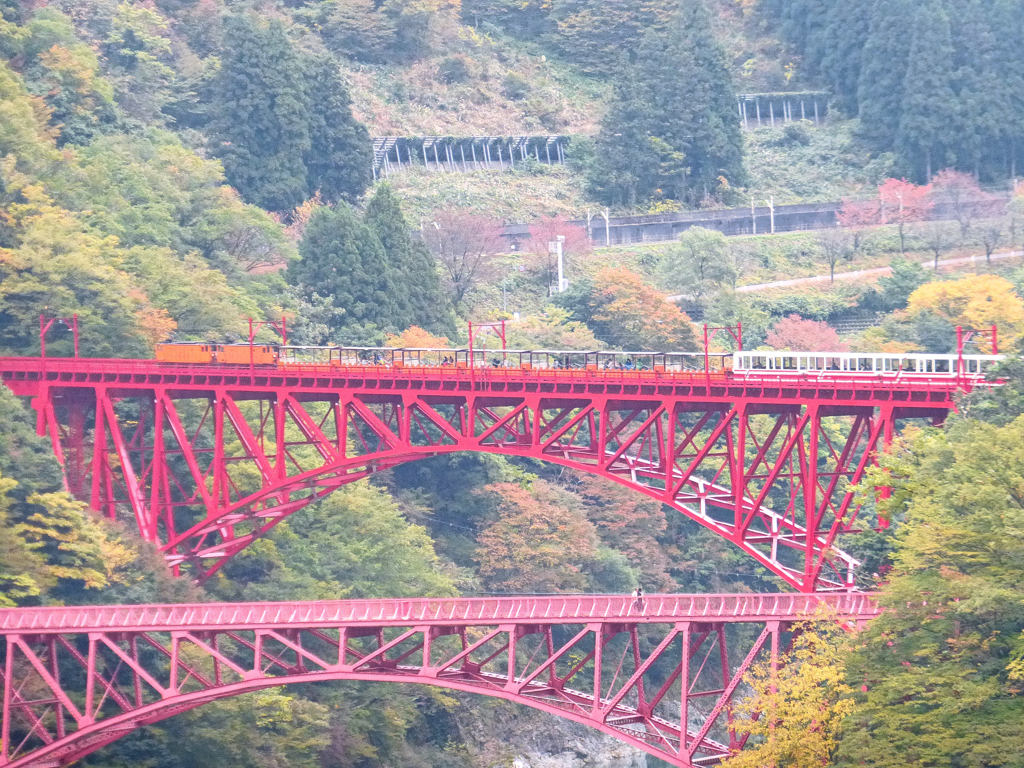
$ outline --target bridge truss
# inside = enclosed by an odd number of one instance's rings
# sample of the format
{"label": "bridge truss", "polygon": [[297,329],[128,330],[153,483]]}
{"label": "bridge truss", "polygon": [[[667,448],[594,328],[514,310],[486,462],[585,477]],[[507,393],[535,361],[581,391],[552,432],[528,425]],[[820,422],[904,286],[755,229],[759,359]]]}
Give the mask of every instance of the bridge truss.
{"label": "bridge truss", "polygon": [[505,699],[597,728],[675,766],[711,765],[744,744],[731,728],[730,703],[754,661],[778,661],[791,637],[792,623],[810,617],[859,624],[878,614],[871,595],[848,593],[831,595],[654,595],[639,604],[631,597],[599,596],[341,601],[310,603],[212,604],[0,609],[3,699],[0,768],[32,768],[67,764],[141,727],[217,699],[272,686],[323,680],[354,680],[427,684]]}
{"label": "bridge truss", "polygon": [[0,358],[0,377],[16,394],[32,397],[39,432],[49,436],[71,492],[105,516],[131,518],[143,538],[159,545],[173,568],[207,579],[235,554],[291,514],[341,486],[405,462],[458,451],[480,451],[545,460],[605,477],[655,498],[732,542],[800,592],[852,589],[857,561],[841,547],[841,537],[878,523],[860,519],[853,489],[902,420],[940,422],[952,407],[959,382],[825,377],[614,371],[296,366],[260,368],[156,363],[152,361]]}

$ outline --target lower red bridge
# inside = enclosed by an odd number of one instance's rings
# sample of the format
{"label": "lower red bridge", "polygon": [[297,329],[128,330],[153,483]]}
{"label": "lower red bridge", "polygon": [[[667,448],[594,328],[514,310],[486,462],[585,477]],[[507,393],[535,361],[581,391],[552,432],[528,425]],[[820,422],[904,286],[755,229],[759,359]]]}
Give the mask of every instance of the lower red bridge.
{"label": "lower red bridge", "polygon": [[736,545],[798,591],[847,590],[855,585],[856,559],[845,550],[841,537],[878,524],[859,517],[853,489],[903,420],[939,423],[953,407],[953,396],[965,383],[950,376],[920,379],[844,374],[629,371],[434,367],[186,365],[135,360],[0,358],[0,379],[17,394],[33,398],[39,432],[50,437],[70,491],[102,515],[130,519],[144,539],[159,544],[171,566],[205,580],[241,549],[291,514],[341,486],[402,463],[459,451],[480,451],[550,461],[613,480],[659,500]]}
{"label": "lower red bridge", "polygon": [[793,623],[802,619],[839,620],[857,626],[879,612],[870,594],[845,593],[824,595],[652,595],[642,601],[620,596],[587,596],[369,600],[298,603],[149,605],[0,609],[3,699],[0,768],[21,768],[65,765],[135,730],[216,699],[289,683],[337,680],[419,683],[501,698],[597,728],[677,767],[711,765],[744,744],[730,729],[730,700],[743,692],[742,677],[755,661],[777,660],[792,638]]}

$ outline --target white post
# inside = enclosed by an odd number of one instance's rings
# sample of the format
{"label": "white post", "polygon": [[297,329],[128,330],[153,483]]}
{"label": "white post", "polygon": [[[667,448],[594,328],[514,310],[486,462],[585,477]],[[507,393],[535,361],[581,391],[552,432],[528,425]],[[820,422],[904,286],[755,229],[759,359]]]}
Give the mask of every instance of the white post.
{"label": "white post", "polygon": [[768,199],[765,202],[769,208],[770,218],[770,230],[771,234],[775,234],[775,221],[774,200],[774,196],[770,195]]}
{"label": "white post", "polygon": [[605,236],[606,246],[610,246],[610,222],[609,209],[606,207],[602,213],[605,223]]}
{"label": "white post", "polygon": [[757,222],[755,205],[755,201],[753,197],[751,197],[751,210],[752,230],[752,234],[755,235],[757,234]]}
{"label": "white post", "polygon": [[565,291],[567,287],[567,282],[564,276],[564,268],[563,247],[565,240],[565,235],[557,235],[554,241],[549,242],[549,252],[555,255],[557,260],[557,292],[561,293]]}

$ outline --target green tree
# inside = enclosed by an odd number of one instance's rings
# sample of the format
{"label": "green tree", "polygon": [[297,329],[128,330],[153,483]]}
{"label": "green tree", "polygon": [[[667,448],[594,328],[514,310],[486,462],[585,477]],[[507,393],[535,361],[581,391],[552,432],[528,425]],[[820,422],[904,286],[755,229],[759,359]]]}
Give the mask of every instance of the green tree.
{"label": "green tree", "polygon": [[389,185],[381,184],[367,205],[363,220],[381,242],[390,274],[395,306],[394,325],[401,329],[418,326],[433,333],[454,337],[455,329],[449,302],[441,286],[435,259],[422,241],[414,237],[402,212],[399,201]]}
{"label": "green tree", "polygon": [[354,201],[363,193],[371,179],[372,149],[368,131],[352,114],[350,97],[340,75],[337,64],[328,54],[313,58],[307,57],[304,66],[307,76],[306,86],[308,90],[310,146],[305,156],[309,192],[319,192],[325,201],[331,202],[339,200]]}
{"label": "green tree", "polygon": [[843,3],[827,3],[821,70],[836,96],[838,106],[848,115],[856,115],[858,111],[858,85],[863,64],[863,49],[869,33],[872,0],[847,0]]}
{"label": "green tree", "polygon": [[1018,532],[1024,527],[1024,417],[1018,417],[1003,427],[957,418],[942,431],[928,430],[909,437],[881,460],[881,468],[867,479],[865,486],[887,485],[894,488],[891,497],[881,502],[883,513],[899,523],[893,569],[882,589],[883,614],[870,625],[849,665],[849,681],[863,688],[840,743],[839,762],[843,765],[913,768],[1019,765],[1024,751],[1024,696],[1010,672],[1024,620],[1024,598],[1019,587],[1024,577],[1024,544]]}
{"label": "green tree", "polygon": [[585,71],[606,74],[615,73],[632,51],[635,51],[645,31],[665,26],[671,17],[674,6],[673,0],[641,0],[631,3],[612,4],[595,0],[553,0],[548,18],[553,23],[552,40],[565,57],[581,66]]}
{"label": "green tree", "polygon": [[723,52],[712,31],[710,15],[702,0],[682,0],[678,10],[664,29],[648,30],[638,50],[634,64],[623,68],[598,139],[598,159],[591,185],[608,202],[629,204],[656,195],[672,198],[694,200],[743,179],[743,150],[733,88]]}
{"label": "green tree", "polygon": [[39,601],[45,590],[52,585],[45,571],[45,561],[35,546],[25,539],[23,527],[12,520],[10,492],[17,487],[17,481],[0,475],[0,607],[11,607]]}
{"label": "green tree", "polygon": [[79,315],[84,353],[105,356],[141,356],[150,353],[152,343],[166,336],[175,326],[165,311],[152,305],[146,295],[120,267],[121,253],[116,238],[100,235],[86,227],[74,214],[57,206],[35,184],[18,187],[24,202],[7,207],[15,241],[12,248],[0,248],[0,346],[21,353],[38,347],[37,332],[40,308],[55,316]]}
{"label": "green tree", "polygon": [[862,132],[868,139],[881,148],[888,148],[893,145],[897,132],[904,98],[909,55],[908,37],[913,33],[914,5],[910,0],[875,0],[871,12],[869,33],[864,44],[857,99]]}
{"label": "green tree", "polygon": [[227,179],[248,200],[270,210],[284,211],[293,208],[306,198],[309,186],[305,163],[312,146],[309,116],[309,105],[301,59],[294,49],[280,21],[274,20],[264,23],[253,15],[237,15],[227,21],[226,36],[231,42],[223,53],[220,70],[211,86],[211,120],[207,129],[215,152],[223,161]]}
{"label": "green tree", "polygon": [[[1021,113],[1018,103],[1024,91],[1024,84],[1019,79],[1020,65],[1014,61],[1015,57],[1005,60],[999,44],[997,26],[1001,18],[993,3],[983,0],[967,0],[954,6],[957,20],[953,44],[955,48],[954,69],[949,78],[957,85],[956,98],[949,101],[957,107],[958,149],[957,166],[978,176],[982,175],[999,177],[1007,173],[1006,158],[1012,151],[1012,135],[1016,130],[1014,120]],[[1024,9],[1017,8],[1018,17]]]}
{"label": "green tree", "polygon": [[59,144],[84,144],[100,133],[112,129],[118,117],[111,83],[100,74],[100,60],[90,46],[78,39],[70,19],[55,9],[43,8],[36,11],[23,27],[0,19],[0,50],[12,60],[19,62],[28,92],[42,99],[50,111],[49,122],[57,131]]}
{"label": "green tree", "polygon": [[448,596],[455,592],[450,578],[442,572],[430,538],[422,527],[408,523],[388,493],[365,482],[345,486],[303,512],[300,516],[280,524],[269,537],[256,542],[234,558],[225,568],[225,578],[213,588],[225,599],[255,599],[262,600]]}
{"label": "green tree", "polygon": [[126,2],[121,2],[112,20],[110,32],[103,44],[107,71],[114,87],[114,94],[126,117],[143,124],[157,124],[162,122],[162,109],[174,98],[173,85],[176,78],[169,21],[153,8]]}
{"label": "green tree", "polygon": [[953,77],[953,47],[949,19],[939,0],[929,0],[917,6],[906,76],[903,90],[904,96],[896,138],[896,146],[912,169],[919,181],[928,182],[932,177],[933,168],[945,166],[949,151],[958,139],[955,121],[950,119],[950,112],[957,104],[952,87]]}
{"label": "green tree", "polygon": [[730,264],[730,249],[725,236],[720,232],[699,227],[691,227],[679,236],[677,243],[665,252],[659,265],[663,285],[670,290],[681,293],[701,305],[711,293],[734,283],[736,275]]}
{"label": "green tree", "polygon": [[348,333],[347,342],[375,340],[384,331],[400,332],[394,321],[394,292],[390,272],[387,267],[384,249],[376,236],[346,203],[341,202],[333,207],[320,207],[311,217],[300,245],[300,259],[288,265],[288,278],[307,299],[316,295],[328,297],[331,306],[343,311],[340,327],[333,330]]}
{"label": "green tree", "polygon": [[175,757],[175,766],[192,766],[196,768],[217,768],[226,764],[248,766],[252,768],[276,768],[285,765],[295,768],[319,768],[320,754],[330,743],[328,707],[288,691],[271,689],[206,704],[199,710],[175,718],[166,725],[166,732],[158,739]]}

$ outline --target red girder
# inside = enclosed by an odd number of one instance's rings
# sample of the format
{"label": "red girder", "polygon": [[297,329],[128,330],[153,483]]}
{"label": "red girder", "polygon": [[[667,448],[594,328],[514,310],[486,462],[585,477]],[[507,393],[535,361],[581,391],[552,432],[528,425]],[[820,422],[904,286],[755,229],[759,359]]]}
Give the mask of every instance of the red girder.
{"label": "red girder", "polygon": [[747,375],[624,371],[347,367],[240,367],[168,364],[134,360],[0,358],[0,377],[16,394],[33,397],[39,433],[50,437],[70,490],[104,515],[133,518],[142,536],[160,545],[173,568],[188,567],[200,580],[209,577],[232,556],[287,516],[338,487],[400,463],[457,451],[480,451],[542,459],[606,477],[661,501],[734,543],[799,591],[851,589],[857,563],[838,546],[841,535],[859,530],[852,490],[901,419],[941,420],[953,406],[956,380],[813,377],[784,374]]}
{"label": "red girder", "polygon": [[0,768],[66,765],[131,731],[209,701],[271,686],[322,680],[362,680],[427,684],[506,699],[596,728],[679,767],[712,764],[743,743],[729,728],[729,705],[751,663],[762,658],[776,658],[793,621],[819,616],[859,625],[879,613],[871,594],[848,593],[829,595],[651,595],[639,606],[631,596],[589,596],[382,600],[282,603],[104,606],[0,609],[3,699]]}

